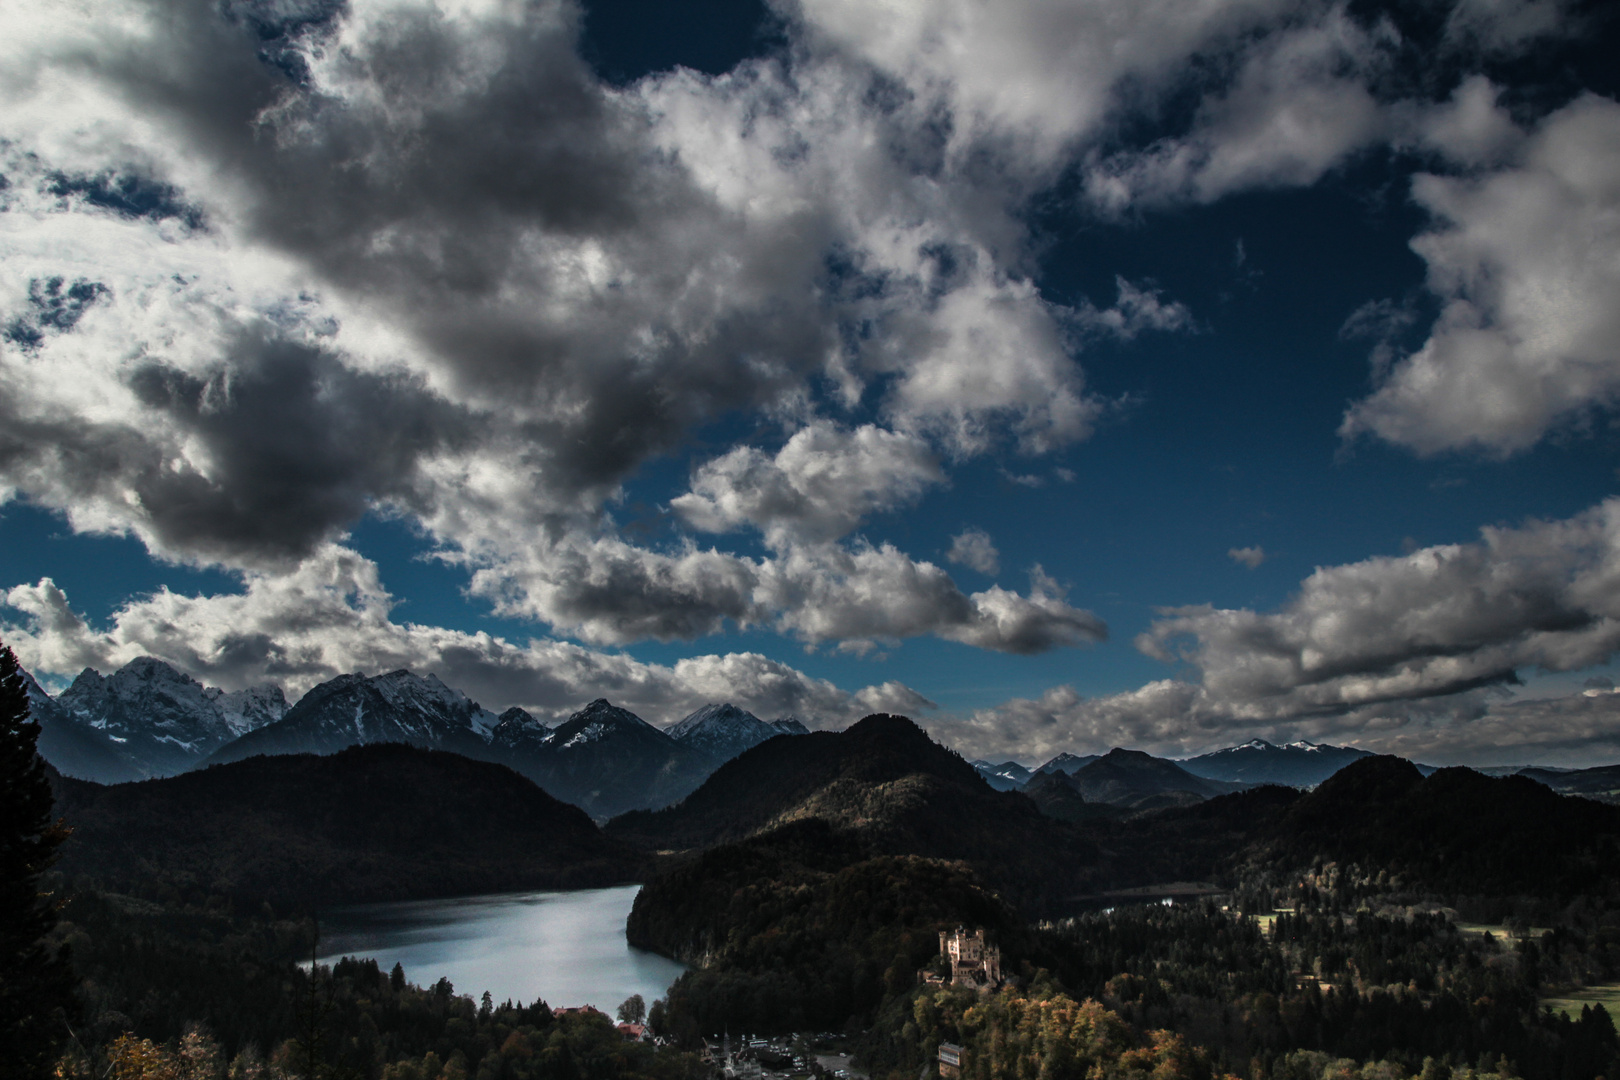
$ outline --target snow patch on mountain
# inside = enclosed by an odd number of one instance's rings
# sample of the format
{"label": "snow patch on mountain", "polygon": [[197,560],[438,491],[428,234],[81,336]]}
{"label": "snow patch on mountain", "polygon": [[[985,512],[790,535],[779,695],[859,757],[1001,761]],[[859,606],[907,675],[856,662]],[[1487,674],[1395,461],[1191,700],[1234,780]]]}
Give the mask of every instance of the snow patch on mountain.
{"label": "snow patch on mountain", "polygon": [[782,735],[808,734],[803,724],[793,717],[785,717],[768,724],[753,714],[730,703],[711,703],[695,711],[668,729],[667,734],[689,748],[699,751],[717,764],[725,762],[770,739]]}
{"label": "snow patch on mountain", "polygon": [[610,726],[601,722],[592,722],[576,733],[565,742],[561,744],[561,748],[566,749],[598,741],[610,732]]}
{"label": "snow patch on mountain", "polygon": [[55,701],[76,721],[106,736],[140,776],[165,776],[190,769],[213,751],[240,736],[281,719],[288,707],[280,687],[267,685],[231,692],[204,685],[160,660],[142,656],[106,677],[87,667]]}

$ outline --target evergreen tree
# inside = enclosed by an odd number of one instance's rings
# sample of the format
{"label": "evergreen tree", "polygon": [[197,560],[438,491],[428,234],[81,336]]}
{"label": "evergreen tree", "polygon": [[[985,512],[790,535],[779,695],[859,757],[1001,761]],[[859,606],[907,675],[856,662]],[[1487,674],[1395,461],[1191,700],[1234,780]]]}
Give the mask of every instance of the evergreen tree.
{"label": "evergreen tree", "polygon": [[73,1005],[71,969],[46,940],[57,922],[58,904],[50,894],[41,892],[41,877],[68,831],[51,820],[52,797],[43,762],[35,750],[40,726],[31,720],[25,678],[12,651],[0,644],[0,1059],[11,1076],[50,1076],[58,1047],[68,1034],[67,1015]]}

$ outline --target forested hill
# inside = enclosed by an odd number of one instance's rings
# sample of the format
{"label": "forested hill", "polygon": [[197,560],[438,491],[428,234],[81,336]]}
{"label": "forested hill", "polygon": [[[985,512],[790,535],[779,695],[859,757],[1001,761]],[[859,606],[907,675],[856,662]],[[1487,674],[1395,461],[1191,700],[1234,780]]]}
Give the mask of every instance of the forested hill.
{"label": "forested hill", "polygon": [[59,777],[54,782],[58,811],[75,830],[62,849],[59,867],[71,882],[80,873],[118,891],[172,890],[182,895],[218,894],[249,902],[267,901],[282,911],[337,903],[413,899],[514,890],[589,887],[638,880],[646,871],[646,859],[621,842],[605,836],[581,809],[558,801],[507,767],[393,743],[354,747],[332,756],[299,755],[258,757],[169,778],[106,787]]}
{"label": "forested hill", "polygon": [[656,850],[705,849],[813,819],[859,838],[863,852],[875,855],[913,855],[967,861],[987,884],[1037,908],[1075,893],[1095,858],[1095,849],[1068,824],[1044,815],[1026,795],[992,790],[969,763],[938,744],[906,717],[873,714],[841,733],[817,733],[762,743],[725,765],[683,802],[660,811],[626,813],[607,824],[608,834]]}
{"label": "forested hill", "polygon": [[1259,850],[1266,857],[1300,864],[1318,858],[1384,868],[1424,887],[1445,893],[1519,895],[1569,898],[1613,885],[1614,868],[1620,865],[1620,808],[1556,793],[1524,776],[1489,777],[1465,768],[1441,769],[1426,777],[1411,763],[1397,757],[1368,757],[1349,765],[1292,806]]}
{"label": "forested hill", "polygon": [[[658,811],[635,811],[615,818],[606,826],[610,834],[664,849],[694,849],[737,840],[795,820],[816,817],[838,826],[879,828],[898,824],[924,789],[944,791],[984,812],[1034,818],[1034,808],[1024,796],[992,790],[969,763],[932,740],[908,718],[877,713],[840,732],[816,732],[790,740],[771,740],[756,746],[725,764],[680,804]],[[950,814],[946,805],[928,809]]]}

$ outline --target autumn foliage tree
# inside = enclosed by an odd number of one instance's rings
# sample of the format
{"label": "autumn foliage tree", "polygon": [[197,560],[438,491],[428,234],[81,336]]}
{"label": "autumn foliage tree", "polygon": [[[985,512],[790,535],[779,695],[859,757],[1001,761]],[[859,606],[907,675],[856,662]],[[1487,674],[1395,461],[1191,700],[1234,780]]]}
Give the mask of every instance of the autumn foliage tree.
{"label": "autumn foliage tree", "polygon": [[34,1077],[50,1076],[58,1047],[68,1033],[65,1013],[72,1004],[72,974],[66,960],[46,940],[57,921],[57,899],[41,890],[41,877],[68,831],[51,820],[52,796],[44,764],[35,751],[40,726],[31,720],[25,677],[12,651],[0,644],[0,1059],[8,1075]]}

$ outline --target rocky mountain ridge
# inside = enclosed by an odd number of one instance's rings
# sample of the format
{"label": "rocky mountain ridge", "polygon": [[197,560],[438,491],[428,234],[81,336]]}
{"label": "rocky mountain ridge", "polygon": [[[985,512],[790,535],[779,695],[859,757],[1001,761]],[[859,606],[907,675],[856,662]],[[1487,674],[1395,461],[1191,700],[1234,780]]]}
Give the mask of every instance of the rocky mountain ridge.
{"label": "rocky mountain ridge", "polygon": [[203,764],[218,765],[255,756],[300,753],[332,754],[351,746],[378,743],[402,743],[422,748],[451,750],[473,758],[488,758],[487,750],[500,719],[433,675],[418,676],[404,669],[371,678],[357,673],[342,675],[312,689],[279,719],[246,733],[215,751]]}
{"label": "rocky mountain ridge", "polygon": [[282,689],[269,684],[231,693],[205,685],[157,659],[142,656],[107,677],[87,667],[54,702],[81,726],[103,734],[113,750],[139,777],[169,776],[185,771],[215,751],[242,736],[280,719],[288,709]]}

